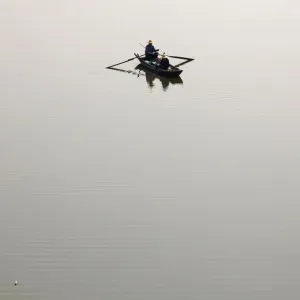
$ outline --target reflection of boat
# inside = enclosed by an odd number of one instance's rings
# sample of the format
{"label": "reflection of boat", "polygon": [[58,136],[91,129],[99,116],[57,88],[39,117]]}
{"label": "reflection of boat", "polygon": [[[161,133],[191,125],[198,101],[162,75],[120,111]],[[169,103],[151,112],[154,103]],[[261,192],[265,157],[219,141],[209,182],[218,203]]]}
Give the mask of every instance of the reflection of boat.
{"label": "reflection of boat", "polygon": [[159,81],[163,81],[168,82],[172,84],[183,84],[183,81],[181,77],[180,76],[176,77],[172,77],[168,78],[162,76],[156,75],[151,72],[149,72],[148,68],[145,68],[143,64],[139,64],[135,69],[144,71],[146,73],[146,77],[148,75],[152,75],[150,76],[154,78],[153,79],[157,78],[161,80]]}
{"label": "reflection of boat", "polygon": [[183,72],[179,68],[172,66],[167,70],[165,70],[161,68],[155,64],[152,64],[144,58],[146,57],[142,57],[137,54],[135,54],[136,57],[144,67],[153,72],[161,76],[168,77],[177,77]]}
{"label": "reflection of boat", "polygon": [[169,78],[157,75],[158,74],[155,74],[147,68],[142,64],[140,64],[134,69],[141,71],[143,71],[145,74],[146,80],[150,88],[153,88],[154,86],[154,80],[157,79],[161,82],[163,89],[163,90],[167,90],[168,87],[170,83],[174,85],[179,84],[183,84],[183,81],[181,77],[180,76],[176,77],[169,77]]}

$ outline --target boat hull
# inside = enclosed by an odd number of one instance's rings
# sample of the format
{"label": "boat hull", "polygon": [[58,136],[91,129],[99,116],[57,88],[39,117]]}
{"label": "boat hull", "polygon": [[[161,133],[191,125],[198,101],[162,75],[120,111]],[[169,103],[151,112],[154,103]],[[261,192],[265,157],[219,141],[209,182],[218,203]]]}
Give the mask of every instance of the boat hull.
{"label": "boat hull", "polygon": [[182,72],[183,71],[178,68],[171,66],[169,70],[167,70],[163,69],[151,64],[147,61],[146,61],[144,57],[139,56],[139,55],[134,53],[134,54],[139,61],[140,61],[141,65],[152,72],[157,74],[161,76],[168,77],[178,77]]}

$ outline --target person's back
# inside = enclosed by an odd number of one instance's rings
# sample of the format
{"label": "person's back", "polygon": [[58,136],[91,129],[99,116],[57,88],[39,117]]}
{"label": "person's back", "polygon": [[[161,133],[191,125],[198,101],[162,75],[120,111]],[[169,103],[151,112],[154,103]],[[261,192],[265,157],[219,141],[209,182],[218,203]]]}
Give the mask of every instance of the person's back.
{"label": "person's back", "polygon": [[160,63],[160,67],[163,69],[168,70],[168,69],[170,65],[169,60],[166,55],[163,55],[161,60]]}
{"label": "person's back", "polygon": [[145,49],[145,53],[150,53],[151,54],[155,52],[155,46],[154,48],[153,44],[148,44]]}
{"label": "person's back", "polygon": [[158,54],[157,53],[158,49],[157,51],[153,45],[152,40],[149,40],[149,42],[145,49],[145,55],[147,60],[151,60],[157,58]]}

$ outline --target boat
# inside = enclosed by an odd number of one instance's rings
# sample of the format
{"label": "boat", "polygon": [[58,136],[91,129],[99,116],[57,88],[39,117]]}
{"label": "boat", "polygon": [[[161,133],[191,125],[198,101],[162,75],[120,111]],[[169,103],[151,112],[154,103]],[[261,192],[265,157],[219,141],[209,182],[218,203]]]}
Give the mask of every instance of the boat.
{"label": "boat", "polygon": [[159,63],[158,65],[155,61],[149,61],[143,56],[137,55],[139,54],[134,53],[135,57],[139,60],[142,66],[143,66],[147,69],[161,76],[168,77],[177,77],[183,72],[180,69],[171,65],[170,66],[168,70],[163,69],[159,67]]}
{"label": "boat", "polygon": [[144,72],[147,78],[152,78],[152,76],[155,80],[155,78],[159,79],[162,83],[165,82],[163,83],[179,84],[183,84],[183,81],[181,77],[180,76],[174,77],[167,77],[161,76],[150,71],[150,70],[140,63],[140,64],[135,67],[135,71],[136,70]]}

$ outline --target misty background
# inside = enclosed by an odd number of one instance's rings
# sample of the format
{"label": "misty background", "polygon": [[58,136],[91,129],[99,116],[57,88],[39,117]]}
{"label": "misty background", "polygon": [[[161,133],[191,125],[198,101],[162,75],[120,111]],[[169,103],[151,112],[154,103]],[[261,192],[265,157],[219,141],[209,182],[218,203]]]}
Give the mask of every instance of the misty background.
{"label": "misty background", "polygon": [[[288,0],[236,1],[190,1],[155,1],[1,0],[0,7],[0,299],[7,299],[134,299],[247,299],[266,300],[297,299],[300,295],[297,285],[300,279],[299,200],[300,143],[299,138],[300,2]],[[193,62],[183,66],[182,85],[169,85],[165,92],[157,79],[154,86],[151,90],[144,77],[108,70],[104,68],[132,57],[134,52],[144,53],[139,43],[146,44],[150,38],[156,47],[169,54],[196,58]],[[123,66],[132,71],[138,63],[134,60]]]}

